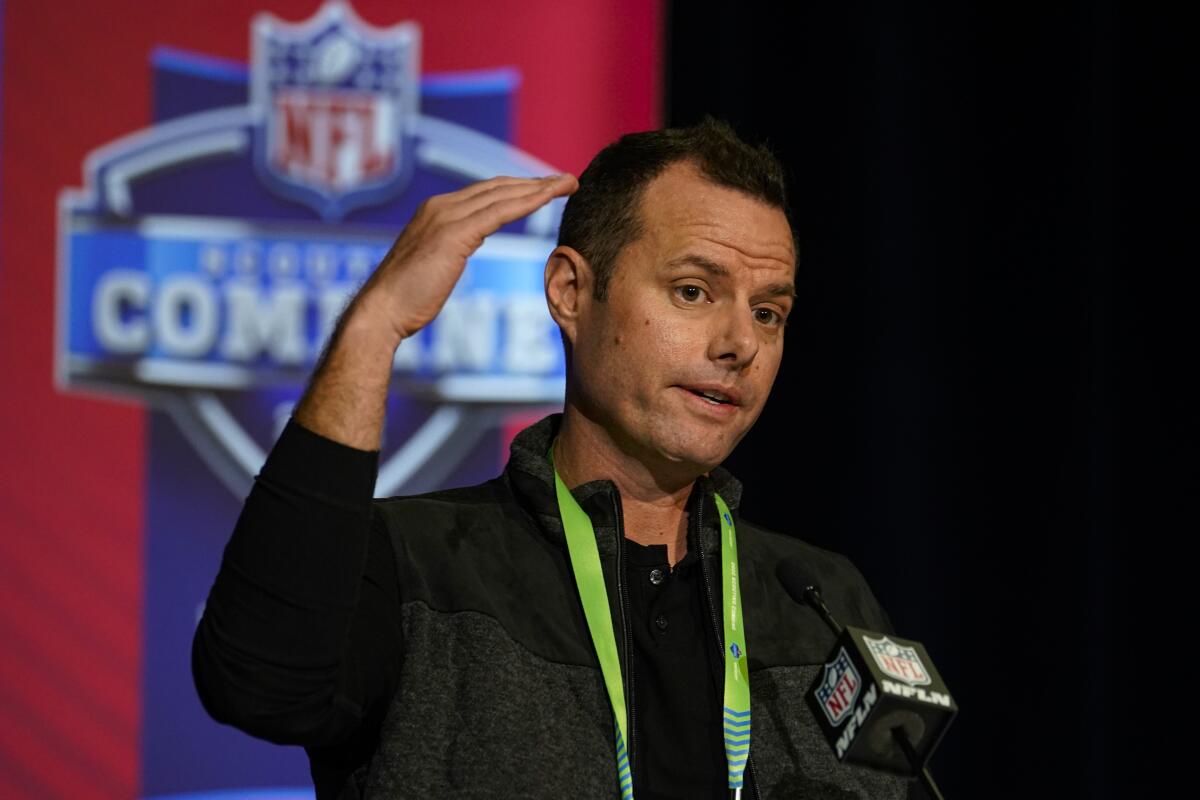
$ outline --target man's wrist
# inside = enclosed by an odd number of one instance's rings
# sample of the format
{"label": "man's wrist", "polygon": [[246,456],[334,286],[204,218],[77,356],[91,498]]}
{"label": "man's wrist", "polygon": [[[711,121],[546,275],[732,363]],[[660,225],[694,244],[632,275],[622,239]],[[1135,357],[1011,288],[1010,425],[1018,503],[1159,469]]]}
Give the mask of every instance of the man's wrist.
{"label": "man's wrist", "polygon": [[381,355],[386,354],[389,361],[407,334],[396,327],[394,323],[378,310],[378,306],[369,298],[359,298],[352,304],[341,321],[335,335],[335,346],[343,342],[351,344],[356,352]]}

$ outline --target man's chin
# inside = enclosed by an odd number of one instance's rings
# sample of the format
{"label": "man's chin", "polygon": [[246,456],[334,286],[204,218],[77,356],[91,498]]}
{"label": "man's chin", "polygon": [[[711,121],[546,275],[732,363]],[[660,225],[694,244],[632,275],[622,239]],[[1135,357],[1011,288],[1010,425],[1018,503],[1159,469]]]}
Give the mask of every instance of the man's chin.
{"label": "man's chin", "polygon": [[705,474],[721,464],[732,451],[732,447],[728,448],[714,447],[714,442],[710,440],[706,442],[675,442],[660,449],[660,453],[675,468],[682,472],[686,471],[695,475]]}

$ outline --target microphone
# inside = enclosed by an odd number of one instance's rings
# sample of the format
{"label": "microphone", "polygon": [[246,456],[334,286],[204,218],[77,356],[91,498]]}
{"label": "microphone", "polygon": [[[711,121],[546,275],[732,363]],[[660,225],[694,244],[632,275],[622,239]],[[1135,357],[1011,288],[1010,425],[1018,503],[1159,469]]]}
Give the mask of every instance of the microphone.
{"label": "microphone", "polygon": [[794,601],[801,605],[808,605],[817,611],[837,637],[842,633],[842,627],[834,618],[821,597],[819,584],[799,558],[791,557],[780,562],[777,567],[777,576],[785,590]]}
{"label": "microphone", "polygon": [[801,559],[794,557],[779,562],[776,572],[782,587],[797,603],[814,609],[838,638],[824,668],[806,694],[806,699],[838,761],[919,778],[930,798],[939,800],[943,798],[925,764],[959,710],[920,642],[841,625],[835,619],[822,598],[819,584]]}

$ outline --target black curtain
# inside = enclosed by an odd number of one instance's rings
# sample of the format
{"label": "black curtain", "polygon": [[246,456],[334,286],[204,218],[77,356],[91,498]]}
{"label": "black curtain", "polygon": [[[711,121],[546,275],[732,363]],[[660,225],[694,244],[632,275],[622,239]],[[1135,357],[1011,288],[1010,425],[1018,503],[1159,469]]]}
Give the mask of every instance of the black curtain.
{"label": "black curtain", "polygon": [[1181,69],[1190,34],[1183,22],[1110,2],[1020,7],[1011,4],[825,3],[713,6],[680,2],[669,6],[664,115],[668,124],[688,124],[708,113],[727,119],[749,140],[768,142],[790,169],[791,201],[801,240],[800,299],[789,326],[783,369],[765,413],[727,465],[746,483],[746,516],[850,556],[868,578],[901,635],[924,641],[963,710],[931,764],[949,798],[1145,797],[1189,751],[1191,733],[1169,733],[1189,690],[1190,540],[1196,535],[1194,471],[1185,441],[1197,414],[1182,392],[1196,363],[1189,329],[1193,189],[1181,165],[1191,160],[1194,94]]}

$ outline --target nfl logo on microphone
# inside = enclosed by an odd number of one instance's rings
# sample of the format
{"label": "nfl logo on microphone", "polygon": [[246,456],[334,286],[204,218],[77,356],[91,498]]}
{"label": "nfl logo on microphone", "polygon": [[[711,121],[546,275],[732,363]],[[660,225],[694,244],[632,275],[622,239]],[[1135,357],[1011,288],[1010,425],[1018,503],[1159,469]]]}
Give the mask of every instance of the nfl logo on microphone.
{"label": "nfl logo on microphone", "polygon": [[818,701],[830,724],[834,726],[840,725],[850,713],[858,696],[861,684],[860,677],[845,649],[843,647],[834,661],[826,665],[822,682],[815,690]]}
{"label": "nfl logo on microphone", "polygon": [[864,635],[863,640],[878,666],[886,676],[902,681],[911,686],[922,686],[931,684],[931,679],[916,649],[910,646],[899,645],[886,636],[877,639]]}

